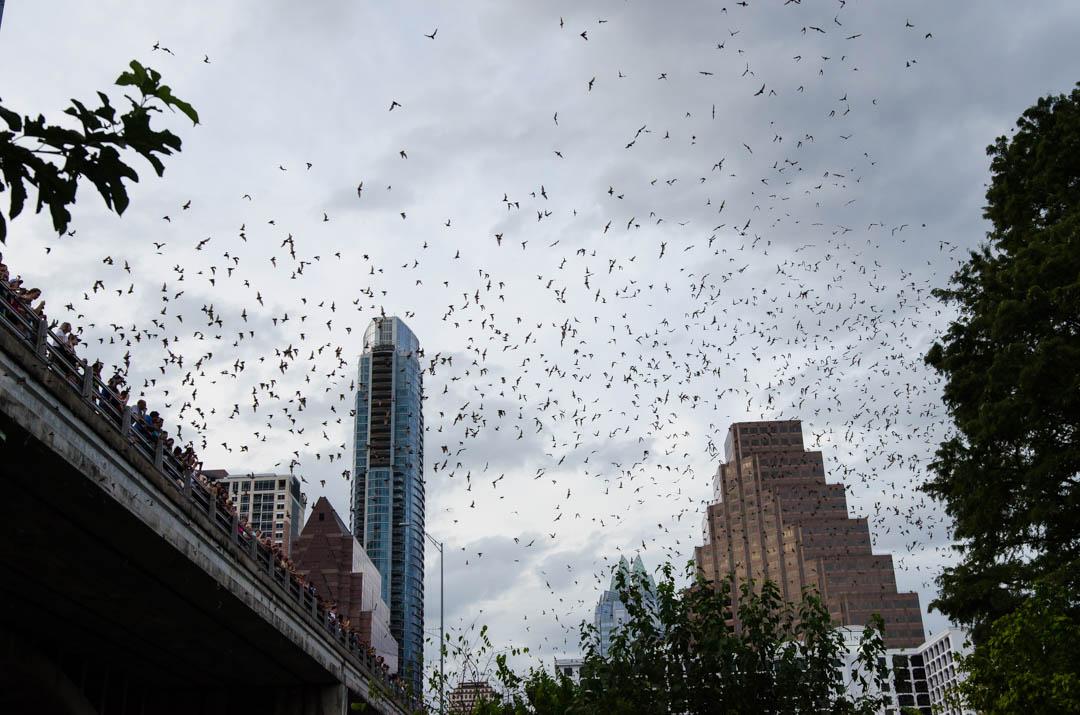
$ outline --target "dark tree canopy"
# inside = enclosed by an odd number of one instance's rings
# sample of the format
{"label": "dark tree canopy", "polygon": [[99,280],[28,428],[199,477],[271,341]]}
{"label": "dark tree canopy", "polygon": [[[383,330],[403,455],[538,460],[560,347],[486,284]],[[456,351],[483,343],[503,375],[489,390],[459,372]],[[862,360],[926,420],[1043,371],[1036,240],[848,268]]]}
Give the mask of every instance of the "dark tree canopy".
{"label": "dark tree canopy", "polygon": [[[984,216],[993,224],[986,244],[969,258],[937,296],[957,308],[959,315],[926,358],[944,378],[944,400],[955,425],[955,434],[939,446],[926,490],[942,502],[953,519],[961,561],[940,576],[941,595],[933,605],[957,621],[973,626],[977,659],[987,657],[980,644],[1006,643],[1020,625],[1015,614],[1035,614],[1027,603],[1044,589],[1072,595],[1044,602],[1038,617],[1047,620],[1045,609],[1055,607],[1063,623],[1075,629],[1080,615],[1080,336],[1080,84],[1070,94],[1044,98],[1023,114],[1012,137],[1000,137],[988,148],[992,175]],[[1045,664],[1071,661],[1074,683],[1080,661],[1074,654],[1058,660],[1052,649],[1061,642],[1047,637],[1041,645]]]}
{"label": "dark tree canopy", "polygon": [[851,697],[846,691],[843,663],[846,652],[842,633],[834,628],[826,608],[817,596],[807,593],[800,604],[785,603],[776,584],[767,581],[757,592],[744,587],[738,606],[742,629],[737,633],[729,624],[731,612],[730,588],[716,588],[698,576],[689,588],[678,587],[667,564],[652,599],[641,576],[616,574],[617,593],[627,607],[628,621],[616,630],[609,648],[601,653],[598,632],[590,625],[582,626],[581,645],[585,656],[578,683],[559,673],[553,676],[541,668],[519,676],[508,667],[505,655],[497,655],[497,676],[508,696],[479,706],[473,712],[483,715],[562,715],[604,713],[608,715],[666,713],[706,714],[719,713],[877,713],[884,704],[880,692],[886,673],[878,659],[884,652],[883,627],[880,619],[867,628],[862,639],[856,676],[862,679],[863,697]]}
{"label": "dark tree canopy", "polygon": [[[138,174],[125,160],[124,152],[133,151],[150,163],[159,176],[165,171],[161,157],[180,151],[182,140],[171,131],[151,128],[151,115],[166,107],[181,111],[196,125],[199,116],[188,103],[174,96],[157,71],[133,61],[116,81],[116,85],[134,87],[140,94],[138,99],[124,95],[130,105],[127,112],[119,114],[106,94],[98,92],[100,106],[91,109],[75,98],[64,112],[78,122],[78,128],[47,124],[44,116],[24,117],[0,104],[0,118],[8,129],[0,131],[0,192],[9,191],[8,219],[14,219],[21,213],[28,196],[27,183],[37,191],[36,212],[48,207],[54,228],[61,233],[66,231],[71,220],[69,206],[75,203],[78,184],[83,179],[91,181],[110,209],[121,215],[130,203],[124,180],[138,182]],[[0,211],[0,242],[6,241],[7,223]]]}
{"label": "dark tree canopy", "polygon": [[960,689],[968,707],[987,715],[1011,713],[1038,713],[1042,715],[1068,715],[1080,712],[1080,671],[1076,665],[1078,644],[1080,640],[1080,620],[1069,616],[1068,611],[1075,608],[1076,594],[1057,584],[1039,583],[1033,594],[1013,612],[995,621],[986,640],[961,664],[968,674]]}

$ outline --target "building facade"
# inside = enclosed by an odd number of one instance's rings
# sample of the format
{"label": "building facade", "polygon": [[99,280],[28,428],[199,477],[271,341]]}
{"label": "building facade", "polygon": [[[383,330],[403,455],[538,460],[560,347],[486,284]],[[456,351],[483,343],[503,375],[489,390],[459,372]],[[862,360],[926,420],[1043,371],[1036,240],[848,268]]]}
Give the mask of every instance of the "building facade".
{"label": "building facade", "polygon": [[425,493],[423,471],[422,374],[419,343],[409,328],[397,317],[375,318],[365,332],[358,372],[358,387],[356,401],[354,471],[351,513],[352,529],[381,576],[382,597],[390,606],[391,631],[399,646],[399,671],[419,692],[423,669],[423,641]]}
{"label": "building facade", "polygon": [[972,647],[967,633],[961,629],[949,628],[928,639],[919,649],[919,654],[923,657],[931,703],[934,708],[935,715],[974,715],[974,711],[956,706],[951,701],[950,695],[964,678],[956,662],[956,657],[970,655]]}
{"label": "building facade", "polygon": [[725,446],[725,458],[714,478],[714,502],[708,506],[703,526],[704,545],[695,550],[696,565],[707,579],[717,582],[730,577],[735,597],[743,583],[776,582],[786,600],[798,603],[805,588],[818,591],[835,622],[840,625],[865,625],[876,612],[885,619],[887,647],[916,647],[925,640],[918,593],[898,593],[891,556],[873,554],[867,520],[848,517],[844,484],[826,484],[822,452],[804,450],[800,420],[737,423],[730,427]]}
{"label": "building facade", "polygon": [[577,683],[580,679],[581,671],[584,661],[583,657],[577,656],[572,657],[554,657],[554,669],[557,676],[560,675],[565,676]]}
{"label": "building facade", "polygon": [[463,681],[454,687],[449,694],[448,701],[448,712],[465,715],[472,712],[475,706],[482,702],[498,702],[500,698],[496,690],[486,681]]}
{"label": "building facade", "polygon": [[301,490],[300,480],[296,476],[285,474],[262,473],[230,474],[227,470],[215,469],[201,472],[208,478],[220,482],[226,486],[230,498],[241,518],[245,519],[252,528],[271,539],[274,545],[281,547],[286,555],[291,556],[291,547],[299,536],[308,497]]}
{"label": "building facade", "polygon": [[594,623],[598,636],[599,655],[609,655],[613,633],[629,619],[625,603],[620,599],[617,590],[617,575],[621,572],[624,576],[626,585],[643,581],[645,589],[642,595],[645,602],[655,604],[656,588],[654,579],[646,570],[639,556],[635,556],[631,565],[623,556],[613,571],[608,589],[603,592],[594,611]]}
{"label": "building facade", "polygon": [[[964,679],[955,662],[956,656],[969,654],[971,649],[966,633],[962,629],[950,628],[939,633],[914,648],[889,648],[883,657],[889,676],[887,682],[887,703],[883,712],[887,715],[899,715],[912,712],[922,715],[974,715],[974,711],[957,705],[954,693],[956,686]],[[856,697],[863,693],[855,678],[857,649],[863,630],[862,626],[843,627],[846,648],[845,667],[845,682],[849,695]],[[875,695],[880,691],[872,690]]]}
{"label": "building facade", "polygon": [[398,668],[398,644],[391,634],[389,608],[382,597],[381,576],[370,559],[325,497],[320,497],[316,502],[309,517],[294,546],[292,559],[298,571],[308,582],[313,583],[325,602],[335,608],[340,618],[348,620],[350,626],[359,633],[361,642],[372,648],[391,673],[396,673]]}

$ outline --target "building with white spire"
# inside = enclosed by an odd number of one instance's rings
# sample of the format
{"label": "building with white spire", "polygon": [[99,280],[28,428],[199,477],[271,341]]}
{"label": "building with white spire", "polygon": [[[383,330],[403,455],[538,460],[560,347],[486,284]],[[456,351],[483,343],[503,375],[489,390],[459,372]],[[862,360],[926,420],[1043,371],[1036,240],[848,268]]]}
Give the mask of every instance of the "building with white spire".
{"label": "building with white spire", "polygon": [[630,619],[625,603],[619,598],[617,587],[618,574],[624,574],[626,588],[637,582],[645,583],[643,598],[646,604],[655,604],[656,596],[656,587],[654,578],[647,572],[638,554],[631,563],[623,556],[613,572],[608,589],[603,592],[594,612],[594,623],[599,639],[598,655],[607,656],[610,650],[612,638],[617,629]]}

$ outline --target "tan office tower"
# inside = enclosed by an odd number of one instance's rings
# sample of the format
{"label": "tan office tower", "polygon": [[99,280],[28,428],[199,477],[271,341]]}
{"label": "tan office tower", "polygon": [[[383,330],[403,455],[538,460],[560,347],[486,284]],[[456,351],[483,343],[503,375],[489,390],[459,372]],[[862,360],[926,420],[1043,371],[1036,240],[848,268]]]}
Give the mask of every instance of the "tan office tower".
{"label": "tan office tower", "polygon": [[750,580],[759,585],[766,579],[776,582],[787,600],[798,602],[804,587],[814,587],[823,598],[835,622],[842,625],[865,625],[873,613],[880,613],[885,620],[887,647],[917,647],[924,639],[918,593],[898,593],[891,555],[873,555],[867,519],[849,518],[843,484],[826,484],[821,451],[805,451],[800,420],[738,423],[731,426],[725,445],[725,459],[714,478],[714,503],[708,506],[703,528],[705,544],[695,550],[696,563],[707,579],[717,582],[731,574],[736,595],[741,584]]}
{"label": "tan office tower", "polygon": [[301,481],[295,476],[286,474],[258,473],[232,474],[224,469],[210,469],[201,471],[205,477],[224,485],[239,515],[244,518],[251,527],[271,540],[273,544],[282,548],[286,555],[290,555],[292,546],[299,535],[308,498],[300,489]]}

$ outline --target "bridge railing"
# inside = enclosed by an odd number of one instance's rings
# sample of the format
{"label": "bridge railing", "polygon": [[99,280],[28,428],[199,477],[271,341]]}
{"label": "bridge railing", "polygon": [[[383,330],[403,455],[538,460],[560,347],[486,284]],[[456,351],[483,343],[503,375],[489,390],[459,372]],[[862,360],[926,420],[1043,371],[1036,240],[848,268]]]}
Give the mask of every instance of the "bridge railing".
{"label": "bridge railing", "polygon": [[295,602],[316,620],[331,638],[344,646],[358,664],[375,677],[403,703],[416,704],[399,681],[390,678],[370,649],[363,646],[353,633],[346,632],[336,615],[324,607],[316,596],[279,560],[274,552],[246,525],[240,524],[236,511],[228,509],[194,470],[187,466],[166,448],[167,432],[154,430],[111,388],[94,374],[94,367],[67,347],[66,338],[49,329],[47,318],[37,315],[4,281],[0,279],[0,327],[18,338],[87,405],[149,461],[190,503],[207,516],[212,525],[226,534],[259,569],[266,573],[285,598]]}

